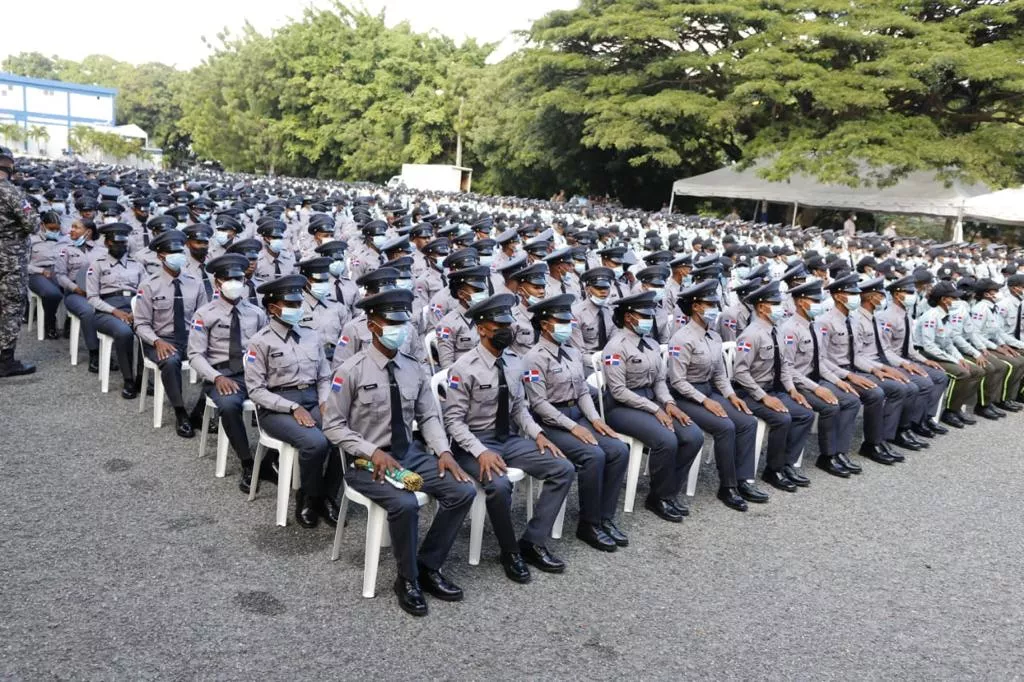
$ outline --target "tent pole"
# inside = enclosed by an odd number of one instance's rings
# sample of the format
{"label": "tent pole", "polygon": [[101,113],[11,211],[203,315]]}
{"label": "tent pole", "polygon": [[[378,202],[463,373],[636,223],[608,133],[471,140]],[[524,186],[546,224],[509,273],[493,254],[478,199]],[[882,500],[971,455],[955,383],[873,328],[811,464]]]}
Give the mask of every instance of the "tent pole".
{"label": "tent pole", "polygon": [[794,204],[794,209],[792,223],[791,227],[796,227],[797,223],[797,215],[799,206],[799,202],[795,201]]}
{"label": "tent pole", "polygon": [[670,195],[669,212],[669,214],[671,214],[673,210],[675,192],[673,190]]}

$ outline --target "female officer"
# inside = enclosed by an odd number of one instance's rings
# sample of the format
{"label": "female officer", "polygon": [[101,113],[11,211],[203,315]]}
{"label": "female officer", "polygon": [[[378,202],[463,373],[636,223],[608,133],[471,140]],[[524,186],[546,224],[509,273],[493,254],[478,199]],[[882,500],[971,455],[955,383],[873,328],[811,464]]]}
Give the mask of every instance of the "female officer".
{"label": "female officer", "polygon": [[754,455],[757,421],[748,407],[735,393],[726,374],[722,353],[722,340],[715,328],[719,315],[718,282],[707,280],[679,292],[678,305],[689,321],[673,336],[668,345],[668,383],[677,405],[702,429],[713,436],[720,485],[717,497],[728,506],[739,511],[747,511],[746,497],[768,497],[747,481],[754,479]]}
{"label": "female officer", "polygon": [[54,279],[65,291],[64,302],[66,310],[80,319],[82,332],[89,355],[89,372],[98,373],[99,344],[95,324],[95,311],[86,298],[85,275],[89,266],[93,260],[106,251],[96,241],[97,235],[94,223],[90,220],[76,219],[71,226],[70,235],[70,243],[60,250],[54,264]]}
{"label": "female officer", "polygon": [[63,297],[61,289],[54,279],[54,263],[60,251],[68,245],[68,241],[61,231],[60,217],[56,212],[48,211],[41,214],[41,226],[39,232],[29,237],[29,257],[27,267],[29,289],[42,299],[44,312],[43,319],[36,322],[44,325],[46,339],[58,339],[60,335],[56,328],[56,314]]}
{"label": "female officer", "polygon": [[572,312],[573,294],[561,294],[528,306],[533,325],[539,334],[539,342],[524,356],[522,378],[532,414],[550,439],[577,466],[580,504],[580,516],[576,536],[596,549],[610,552],[628,544],[628,539],[614,524],[615,509],[628,464],[628,448],[611,428],[601,420],[586,383],[582,358],[579,351],[569,345],[574,317]]}
{"label": "female officer", "polygon": [[703,443],[703,433],[676,405],[666,385],[666,374],[661,358],[658,344],[649,336],[657,306],[654,292],[647,291],[616,300],[613,321],[618,328],[603,351],[602,359],[606,386],[606,419],[608,424],[617,431],[641,440],[650,450],[650,491],[644,506],[664,520],[679,523],[689,511],[677,498],[689,470]]}

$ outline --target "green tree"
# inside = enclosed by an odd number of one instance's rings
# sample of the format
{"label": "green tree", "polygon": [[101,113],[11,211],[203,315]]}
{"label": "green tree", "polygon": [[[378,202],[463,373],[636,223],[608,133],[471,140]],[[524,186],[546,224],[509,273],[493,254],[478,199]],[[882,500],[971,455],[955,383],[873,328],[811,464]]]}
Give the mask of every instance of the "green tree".
{"label": "green tree", "polygon": [[62,60],[56,56],[48,57],[38,52],[26,52],[15,55],[10,55],[0,62],[0,71],[32,78],[38,78],[55,80],[59,79],[59,71]]}

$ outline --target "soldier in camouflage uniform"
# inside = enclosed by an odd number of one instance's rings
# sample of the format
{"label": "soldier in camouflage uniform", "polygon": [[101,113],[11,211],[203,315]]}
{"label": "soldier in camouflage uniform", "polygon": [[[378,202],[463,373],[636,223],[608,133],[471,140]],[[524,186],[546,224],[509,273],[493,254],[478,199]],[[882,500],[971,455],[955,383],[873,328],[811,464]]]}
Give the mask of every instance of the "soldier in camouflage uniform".
{"label": "soldier in camouflage uniform", "polygon": [[37,231],[39,226],[37,214],[20,190],[10,182],[14,172],[14,156],[9,149],[0,146],[0,377],[16,376],[33,373],[36,369],[33,364],[15,360],[14,353],[25,303],[26,286],[27,237]]}

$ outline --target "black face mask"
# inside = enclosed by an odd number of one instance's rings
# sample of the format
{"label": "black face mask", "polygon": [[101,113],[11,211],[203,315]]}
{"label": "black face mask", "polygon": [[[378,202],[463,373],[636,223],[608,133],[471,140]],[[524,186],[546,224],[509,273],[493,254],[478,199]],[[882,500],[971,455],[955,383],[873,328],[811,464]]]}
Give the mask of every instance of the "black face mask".
{"label": "black face mask", "polygon": [[204,248],[189,248],[191,254],[196,260],[201,261],[205,261],[208,254],[208,247]]}
{"label": "black face mask", "polygon": [[514,338],[513,330],[509,327],[500,327],[495,330],[491,338],[491,343],[497,350],[502,351],[511,346],[513,342]]}

